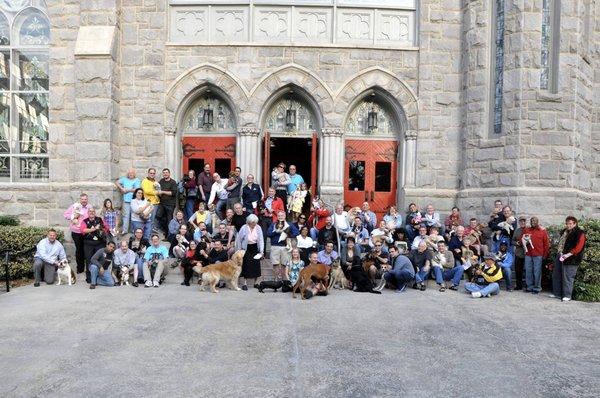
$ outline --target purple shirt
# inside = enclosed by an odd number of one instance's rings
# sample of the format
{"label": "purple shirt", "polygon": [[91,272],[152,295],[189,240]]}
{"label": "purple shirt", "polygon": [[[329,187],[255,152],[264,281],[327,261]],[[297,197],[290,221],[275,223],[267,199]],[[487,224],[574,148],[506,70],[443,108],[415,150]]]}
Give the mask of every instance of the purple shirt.
{"label": "purple shirt", "polygon": [[338,254],[336,251],[332,251],[331,254],[327,254],[324,249],[323,251],[318,252],[317,258],[319,263],[326,264],[324,265],[330,266],[332,262],[338,258]]}

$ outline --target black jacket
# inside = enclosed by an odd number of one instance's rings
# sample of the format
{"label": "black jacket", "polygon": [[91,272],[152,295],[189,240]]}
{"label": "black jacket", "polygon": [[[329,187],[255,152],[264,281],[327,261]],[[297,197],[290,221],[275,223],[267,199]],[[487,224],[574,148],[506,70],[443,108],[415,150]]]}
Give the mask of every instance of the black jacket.
{"label": "black jacket", "polygon": [[[568,253],[572,251],[577,245],[582,235],[585,235],[583,230],[582,230],[577,226],[567,235],[563,250],[563,253]],[[583,259],[585,249],[585,245],[580,252],[576,254],[571,256],[564,261],[563,265],[579,265]],[[566,232],[566,228],[565,230],[561,231],[561,236]]]}

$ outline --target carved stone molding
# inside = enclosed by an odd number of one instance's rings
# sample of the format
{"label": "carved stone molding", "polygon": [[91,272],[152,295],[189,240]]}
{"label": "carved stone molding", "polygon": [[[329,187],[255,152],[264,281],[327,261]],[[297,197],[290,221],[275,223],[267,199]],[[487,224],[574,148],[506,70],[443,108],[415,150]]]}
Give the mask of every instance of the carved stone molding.
{"label": "carved stone molding", "polygon": [[173,127],[169,126],[165,126],[164,129],[165,135],[168,136],[174,136],[176,135],[176,131]]}
{"label": "carved stone molding", "polygon": [[417,131],[415,130],[407,130],[405,133],[405,140],[409,141],[410,140],[416,140],[417,138]]}
{"label": "carved stone molding", "polygon": [[322,133],[323,137],[341,137],[343,136],[343,132],[341,129],[335,128],[324,128],[326,129],[322,129]]}
{"label": "carved stone molding", "polygon": [[256,128],[252,127],[242,127],[238,129],[238,133],[240,136],[244,136],[257,137],[260,135],[260,130]]}

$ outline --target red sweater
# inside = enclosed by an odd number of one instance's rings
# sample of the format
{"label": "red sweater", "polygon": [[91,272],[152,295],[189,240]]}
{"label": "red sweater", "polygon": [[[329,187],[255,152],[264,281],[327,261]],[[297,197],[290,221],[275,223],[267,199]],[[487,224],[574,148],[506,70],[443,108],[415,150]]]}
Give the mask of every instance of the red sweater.
{"label": "red sweater", "polygon": [[524,255],[533,257],[538,256],[547,257],[549,252],[550,246],[549,238],[546,230],[539,227],[534,228],[528,227],[523,229],[523,235],[527,234],[531,235],[531,241],[534,247],[532,249],[530,245],[527,245],[527,251]]}

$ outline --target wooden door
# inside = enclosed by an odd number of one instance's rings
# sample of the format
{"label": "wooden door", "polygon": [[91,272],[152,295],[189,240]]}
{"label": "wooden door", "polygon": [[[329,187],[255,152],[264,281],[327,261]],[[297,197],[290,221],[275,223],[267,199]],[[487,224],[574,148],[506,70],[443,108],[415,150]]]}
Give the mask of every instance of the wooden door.
{"label": "wooden door", "polygon": [[371,210],[375,212],[379,220],[390,206],[396,204],[397,182],[397,151],[398,145],[396,141],[390,140],[345,140],[345,176],[344,201],[353,207],[357,206],[361,207],[364,202],[368,202]]}
{"label": "wooden door", "polygon": [[200,163],[205,164],[210,164],[212,172],[217,172],[222,177],[227,178],[228,174],[236,167],[235,159],[236,145],[236,137],[215,137],[208,136],[204,137],[184,137],[182,141],[182,147],[183,159],[182,164],[184,176],[192,164],[194,169],[200,167]]}

